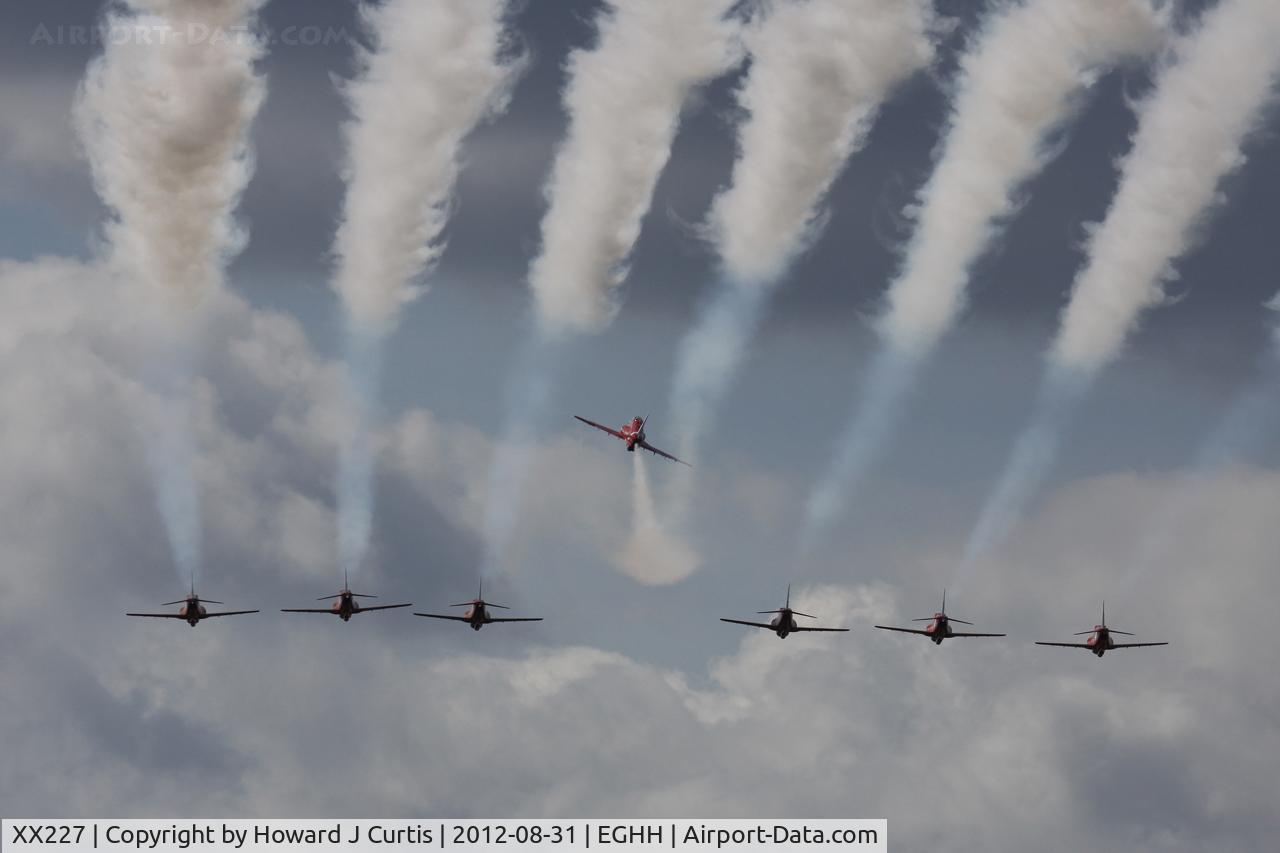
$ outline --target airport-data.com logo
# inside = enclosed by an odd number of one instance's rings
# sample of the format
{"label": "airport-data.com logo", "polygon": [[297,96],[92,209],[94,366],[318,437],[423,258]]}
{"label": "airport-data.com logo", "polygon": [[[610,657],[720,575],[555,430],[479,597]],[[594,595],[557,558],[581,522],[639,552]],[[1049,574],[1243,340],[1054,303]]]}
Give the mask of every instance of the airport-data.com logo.
{"label": "airport-data.com logo", "polygon": [[354,40],[344,26],[293,25],[269,32],[259,27],[217,27],[194,22],[183,25],[141,23],[86,25],[38,24],[29,38],[30,46],[75,47],[117,45],[143,45],[162,46],[190,44],[301,47],[323,47],[348,43]]}

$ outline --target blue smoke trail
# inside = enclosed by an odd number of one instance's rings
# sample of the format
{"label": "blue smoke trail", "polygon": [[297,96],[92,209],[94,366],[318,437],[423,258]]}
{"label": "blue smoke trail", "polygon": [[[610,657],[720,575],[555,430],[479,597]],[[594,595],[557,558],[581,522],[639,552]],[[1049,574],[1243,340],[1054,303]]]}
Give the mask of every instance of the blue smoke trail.
{"label": "blue smoke trail", "polygon": [[[698,452],[729,389],[731,381],[743,359],[748,343],[756,335],[773,288],[770,283],[737,280],[722,275],[718,280],[710,297],[703,301],[695,324],[680,344],[668,407],[673,424],[677,456],[693,465],[697,464]],[[678,470],[670,472],[670,487],[663,514],[667,528],[678,528],[689,517],[697,482],[695,469],[677,465]]]}
{"label": "blue smoke trail", "polygon": [[364,564],[370,546],[374,505],[375,450],[374,441],[379,415],[379,399],[385,337],[377,331],[364,331],[349,327],[347,333],[345,387],[353,418],[340,449],[336,485],[338,509],[338,547],[340,567],[345,576],[355,574]]}
{"label": "blue smoke trail", "polygon": [[[1280,323],[1273,330],[1269,345],[1259,361],[1256,378],[1239,392],[1199,448],[1185,477],[1186,482],[1194,480],[1238,462],[1240,457],[1254,450],[1264,436],[1273,436],[1280,421],[1280,397],[1276,393],[1277,381],[1280,377]],[[1189,509],[1180,498],[1185,493],[1174,487],[1164,498],[1145,526],[1135,551],[1124,587],[1126,591],[1143,579],[1160,559],[1171,537]],[[1278,308],[1274,299],[1267,307]]]}
{"label": "blue smoke trail", "polygon": [[681,342],[669,405],[681,457],[692,463],[714,416],[727,394],[730,381],[743,357],[748,343],[756,334],[772,288],[766,284],[733,280],[722,276],[718,281],[712,296],[702,304],[695,326]]}
{"label": "blue smoke trail", "polygon": [[1004,540],[1018,520],[1037,489],[1049,473],[1056,458],[1062,435],[1070,419],[1091,383],[1092,374],[1051,365],[1041,389],[1040,397],[1032,418],[1020,436],[993,491],[985,504],[967,542],[962,559],[961,570]]}
{"label": "blue smoke trail", "polygon": [[564,346],[561,342],[535,330],[519,351],[518,360],[505,389],[506,422],[490,466],[485,510],[483,552],[481,571],[482,577],[498,576],[519,513],[528,474],[528,460],[537,436],[546,431],[550,401]]}
{"label": "blue smoke trail", "polygon": [[860,396],[861,405],[855,408],[841,437],[833,460],[807,501],[798,548],[802,556],[810,552],[818,537],[840,517],[850,498],[875,461],[875,453],[883,445],[896,425],[902,410],[901,404],[918,369],[920,355],[887,344],[878,351],[867,375],[864,392]]}
{"label": "blue smoke trail", "polygon": [[175,568],[184,586],[197,581],[202,560],[202,527],[201,504],[196,474],[197,456],[192,395],[196,376],[195,365],[201,329],[195,318],[189,316],[179,319],[169,318],[173,325],[160,334],[148,354],[142,373],[142,382],[155,395],[158,408],[151,426],[153,431],[144,442],[144,453],[157,507],[169,544]]}
{"label": "blue smoke trail", "polygon": [[196,581],[201,561],[201,504],[195,477],[196,457],[190,399],[178,393],[164,396],[164,408],[152,439],[146,442],[145,455],[155,490],[157,505],[171,549],[175,566],[184,583]]}

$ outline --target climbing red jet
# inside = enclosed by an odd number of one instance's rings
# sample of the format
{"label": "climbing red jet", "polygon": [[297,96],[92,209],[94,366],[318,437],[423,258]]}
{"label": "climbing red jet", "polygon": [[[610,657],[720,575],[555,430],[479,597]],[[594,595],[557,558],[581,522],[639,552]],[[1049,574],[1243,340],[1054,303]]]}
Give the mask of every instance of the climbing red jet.
{"label": "climbing red jet", "polygon": [[344,573],[344,586],[338,594],[319,598],[318,602],[333,599],[333,604],[326,608],[310,609],[282,609],[281,612],[307,613],[330,613],[338,616],[346,623],[356,613],[409,607],[411,603],[369,606],[361,606],[355,599],[360,598],[377,598],[373,595],[355,593],[350,590],[348,581]]}
{"label": "climbing red jet", "polygon": [[186,621],[193,629],[199,621],[203,619],[222,616],[247,614],[260,612],[255,610],[216,612],[208,612],[203,603],[223,604],[221,602],[199,598],[194,589],[193,581],[190,594],[184,599],[165,603],[162,607],[177,604],[183,605],[177,613],[127,613],[126,616],[137,617],[164,618],[179,619]]}
{"label": "climbing red jet", "polygon": [[627,451],[633,453],[637,446],[665,458],[688,466],[689,464],[668,453],[653,446],[647,442],[644,426],[648,419],[636,416],[628,423],[623,425],[620,430],[615,430],[603,425],[575,415],[576,419],[590,426],[607,433],[625,442]]}
{"label": "climbing red jet", "polygon": [[818,618],[813,616],[795,611],[789,606],[790,585],[788,585],[786,602],[783,608],[775,610],[757,612],[761,615],[778,614],[767,623],[723,618],[719,621],[771,630],[775,632],[779,638],[784,639],[792,632],[846,632],[850,629],[800,626],[796,623],[794,616],[803,616],[807,618]]}
{"label": "climbing red jet", "polygon": [[488,608],[509,609],[505,606],[486,602],[482,597],[482,583],[477,598],[472,601],[448,605],[454,607],[466,607],[470,608],[462,615],[453,615],[437,614],[414,612],[416,616],[468,623],[473,630],[478,631],[486,624],[508,622],[524,622],[543,621],[541,617],[530,618],[502,617],[495,617],[489,614]]}
{"label": "climbing red jet", "polygon": [[946,593],[944,589],[941,610],[930,617],[918,618],[911,621],[926,621],[931,623],[923,629],[905,628],[880,625],[874,626],[880,629],[901,632],[919,634],[930,638],[936,644],[940,646],[944,639],[952,637],[1002,637],[1007,635],[1002,633],[976,633],[956,632],[951,627],[951,622],[968,625],[972,623],[950,617],[945,612]]}
{"label": "climbing red jet", "polygon": [[1131,632],[1126,632],[1107,627],[1105,620],[1105,601],[1102,607],[1102,615],[1101,624],[1095,625],[1092,630],[1079,632],[1075,635],[1090,635],[1084,643],[1061,643],[1036,641],[1037,645],[1077,648],[1087,649],[1095,655],[1100,658],[1109,650],[1113,649],[1158,646],[1168,645],[1168,642],[1126,643],[1116,643],[1112,638],[1111,634],[1120,634],[1128,636],[1132,636]]}

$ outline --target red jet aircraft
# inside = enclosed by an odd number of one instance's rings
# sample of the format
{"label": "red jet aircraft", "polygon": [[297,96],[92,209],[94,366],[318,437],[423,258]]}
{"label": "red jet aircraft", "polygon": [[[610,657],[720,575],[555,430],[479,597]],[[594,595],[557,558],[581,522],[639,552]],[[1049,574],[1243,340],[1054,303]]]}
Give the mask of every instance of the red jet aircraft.
{"label": "red jet aircraft", "polygon": [[411,603],[388,605],[366,606],[362,607],[355,599],[360,598],[376,598],[376,595],[359,594],[352,592],[349,588],[349,584],[344,573],[344,587],[337,594],[316,599],[320,601],[334,599],[333,604],[326,608],[310,609],[282,609],[282,612],[309,613],[331,613],[338,616],[346,623],[355,613],[409,607]]}
{"label": "red jet aircraft", "polygon": [[1095,625],[1092,630],[1079,632],[1075,635],[1090,635],[1084,643],[1061,643],[1036,641],[1037,645],[1077,648],[1087,649],[1095,655],[1100,658],[1109,650],[1113,649],[1158,646],[1168,645],[1168,642],[1124,643],[1116,643],[1112,638],[1111,634],[1120,634],[1128,636],[1132,636],[1131,632],[1126,632],[1107,627],[1105,620],[1105,601],[1102,607],[1102,615],[1101,624]]}
{"label": "red jet aircraft", "polygon": [[541,617],[531,618],[495,617],[489,614],[488,608],[510,609],[506,606],[485,602],[482,597],[482,582],[477,598],[469,602],[448,605],[455,607],[468,607],[467,612],[462,615],[453,615],[437,614],[414,612],[416,616],[468,623],[473,630],[478,631],[486,624],[508,622],[524,622],[543,621]]}
{"label": "red jet aircraft", "polygon": [[199,621],[203,619],[222,616],[247,614],[260,612],[256,610],[217,612],[212,613],[207,611],[203,604],[207,603],[222,604],[222,602],[203,599],[197,596],[192,581],[191,592],[185,599],[165,603],[162,607],[177,604],[183,605],[177,613],[127,613],[126,616],[137,617],[164,618],[180,619],[186,621],[193,629]]}
{"label": "red jet aircraft", "polygon": [[880,629],[901,632],[919,634],[930,638],[936,644],[940,646],[944,639],[952,637],[1002,637],[1007,635],[1000,633],[975,633],[957,632],[952,629],[950,623],[954,622],[970,626],[972,623],[950,617],[945,612],[945,600],[946,594],[944,589],[941,610],[930,617],[918,618],[911,621],[926,621],[931,623],[923,629],[915,629],[878,625],[874,626]]}
{"label": "red jet aircraft", "polygon": [[590,426],[605,432],[625,442],[627,451],[634,452],[637,446],[665,458],[686,465],[690,464],[664,451],[652,446],[647,442],[644,428],[648,418],[636,416],[628,423],[623,425],[620,430],[615,430],[603,425],[575,415],[576,419]]}
{"label": "red jet aircraft", "polygon": [[765,629],[774,631],[780,639],[785,639],[791,632],[846,632],[850,629],[799,626],[793,616],[803,616],[807,618],[818,618],[813,616],[795,611],[789,606],[790,585],[788,585],[786,602],[783,608],[775,610],[757,612],[761,615],[777,614],[769,623],[755,622],[724,618],[719,621]]}

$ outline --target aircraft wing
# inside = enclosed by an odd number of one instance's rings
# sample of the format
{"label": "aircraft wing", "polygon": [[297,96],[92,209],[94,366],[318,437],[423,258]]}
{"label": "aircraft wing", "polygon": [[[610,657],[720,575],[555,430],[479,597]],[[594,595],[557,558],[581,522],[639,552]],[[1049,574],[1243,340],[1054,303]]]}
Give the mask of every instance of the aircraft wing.
{"label": "aircraft wing", "polygon": [[920,629],[914,629],[888,626],[878,625],[873,626],[879,629],[916,634],[927,636],[931,636],[928,632]]}
{"label": "aircraft wing", "polygon": [[850,630],[846,628],[809,627],[802,626],[798,626],[791,629],[791,632],[847,632]]}
{"label": "aircraft wing", "polygon": [[1169,645],[1169,642],[1147,642],[1145,643],[1129,643],[1115,644],[1109,647],[1110,649],[1144,647]]}
{"label": "aircraft wing", "polygon": [[187,617],[177,613],[127,613],[126,616],[137,617],[168,618],[181,619],[185,620]]}
{"label": "aircraft wing", "polygon": [[337,612],[329,608],[323,608],[321,609],[281,609],[281,612],[310,613],[335,613]]}
{"label": "aircraft wing", "polygon": [[683,461],[674,456],[651,445],[646,441],[641,441],[636,443],[641,447],[657,455],[687,466],[692,467],[689,463]]}
{"label": "aircraft wing", "polygon": [[950,637],[1003,637],[1008,635],[1001,633],[975,633],[955,632],[950,635]]}
{"label": "aircraft wing", "polygon": [[591,421],[576,415],[573,415],[576,419],[590,426],[608,433],[620,439],[624,438],[620,432],[604,425]]}
{"label": "aircraft wing", "polygon": [[518,618],[510,617],[492,617],[488,620],[493,623],[502,622],[526,622],[543,621],[542,617],[529,618],[529,617]]}
{"label": "aircraft wing", "polygon": [[777,626],[771,625],[766,623],[754,622],[733,619],[721,618],[721,621],[760,628],[777,631]]}
{"label": "aircraft wing", "polygon": [[354,611],[358,613],[361,612],[381,610],[401,608],[411,606],[411,603],[407,603],[403,604],[386,605],[370,606],[361,606],[360,610]]}
{"label": "aircraft wing", "polygon": [[1075,648],[1080,648],[1092,650],[1096,647],[1082,643],[1069,643],[1036,641],[1037,645],[1062,647]]}
{"label": "aircraft wing", "polygon": [[258,610],[245,610],[243,611],[209,612],[201,614],[201,618],[205,618],[223,616],[248,614],[261,612]]}
{"label": "aircraft wing", "polygon": [[423,617],[441,619],[445,620],[465,622],[469,623],[471,620],[465,617],[454,615],[434,614],[414,612],[414,615]]}

